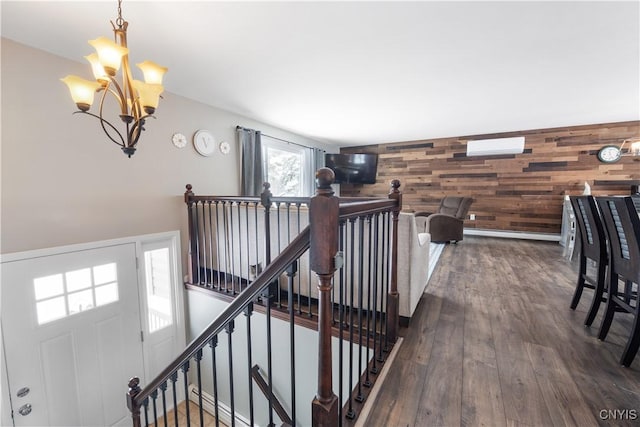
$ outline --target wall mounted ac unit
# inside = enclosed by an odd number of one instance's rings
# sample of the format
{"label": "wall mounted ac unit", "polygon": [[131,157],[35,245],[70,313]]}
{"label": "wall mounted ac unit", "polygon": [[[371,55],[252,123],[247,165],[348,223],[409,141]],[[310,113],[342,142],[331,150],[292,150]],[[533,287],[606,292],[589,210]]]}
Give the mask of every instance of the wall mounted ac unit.
{"label": "wall mounted ac unit", "polygon": [[525,137],[513,137],[509,138],[486,139],[482,140],[473,140],[467,141],[467,156],[483,156],[494,155],[517,154],[523,153],[524,149]]}

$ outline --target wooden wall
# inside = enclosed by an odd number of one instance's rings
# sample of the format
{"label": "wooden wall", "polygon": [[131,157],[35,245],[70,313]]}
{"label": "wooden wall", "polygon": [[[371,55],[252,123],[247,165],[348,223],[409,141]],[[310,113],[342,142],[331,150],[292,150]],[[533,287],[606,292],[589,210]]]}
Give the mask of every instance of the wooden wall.
{"label": "wooden wall", "polygon": [[[378,196],[388,191],[390,181],[396,178],[400,180],[404,209],[408,211],[434,211],[444,195],[459,195],[472,196],[475,200],[469,212],[476,215],[476,221],[466,220],[465,227],[471,228],[527,232],[560,233],[563,198],[564,194],[582,194],[585,180],[591,185],[593,195],[609,195],[629,194],[631,184],[640,184],[640,157],[625,156],[616,164],[605,164],[598,161],[596,153],[604,144],[621,144],[624,139],[640,135],[640,121],[627,122],[446,138],[342,148],[341,153],[379,153],[377,183],[370,185],[341,185],[341,196]],[[466,140],[508,137],[526,136],[524,154],[474,157],[466,157]]]}

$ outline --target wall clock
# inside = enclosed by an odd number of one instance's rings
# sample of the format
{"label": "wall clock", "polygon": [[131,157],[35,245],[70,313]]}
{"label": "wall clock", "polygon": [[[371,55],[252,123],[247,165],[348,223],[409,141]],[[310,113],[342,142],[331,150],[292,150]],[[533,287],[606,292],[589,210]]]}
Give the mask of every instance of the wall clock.
{"label": "wall clock", "polygon": [[225,141],[222,141],[219,146],[219,148],[222,154],[229,154],[231,148],[229,143]]}
{"label": "wall clock", "polygon": [[216,142],[214,137],[209,131],[205,130],[199,130],[194,134],[193,141],[194,147],[198,153],[204,156],[211,156],[214,152],[216,148]]}
{"label": "wall clock", "polygon": [[621,159],[621,151],[619,147],[615,145],[605,145],[598,151],[597,156],[600,161],[604,163],[614,163]]}
{"label": "wall clock", "polygon": [[183,148],[187,145],[187,140],[185,135],[181,133],[174,133],[172,136],[172,142],[175,147],[179,148]]}

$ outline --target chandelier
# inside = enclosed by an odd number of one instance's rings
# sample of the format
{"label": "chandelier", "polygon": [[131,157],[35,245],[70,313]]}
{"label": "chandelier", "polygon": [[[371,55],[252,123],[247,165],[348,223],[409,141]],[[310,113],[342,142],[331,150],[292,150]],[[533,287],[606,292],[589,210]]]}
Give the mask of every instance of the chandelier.
{"label": "chandelier", "polygon": [[[115,22],[111,21],[115,36],[115,42],[105,37],[89,40],[89,44],[97,51],[85,57],[91,65],[95,81],[86,80],[80,77],[70,75],[61,79],[68,87],[72,98],[78,109],[74,114],[81,113],[89,115],[98,119],[103,130],[110,140],[118,145],[129,158],[135,153],[137,144],[145,125],[145,120],[153,115],[158,105],[160,96],[164,89],[161,83],[167,69],[147,60],[136,65],[143,73],[145,82],[133,79],[128,57],[127,38],[126,37],[128,22],[123,19],[121,7],[122,0],[118,0],[118,17]],[[106,100],[109,94],[114,96],[119,106],[119,116],[123,124],[120,129],[104,117]],[[98,115],[89,111],[96,93],[101,93]],[[121,76],[116,75],[121,69]]]}

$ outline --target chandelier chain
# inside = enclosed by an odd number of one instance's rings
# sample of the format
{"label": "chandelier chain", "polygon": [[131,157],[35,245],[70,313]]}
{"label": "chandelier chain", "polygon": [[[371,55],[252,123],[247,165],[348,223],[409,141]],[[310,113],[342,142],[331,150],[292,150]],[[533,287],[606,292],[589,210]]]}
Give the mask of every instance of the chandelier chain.
{"label": "chandelier chain", "polygon": [[118,14],[118,18],[116,19],[116,23],[118,26],[118,27],[122,28],[124,21],[122,17],[122,10],[121,6],[122,0],[118,0],[118,8],[117,12]]}

